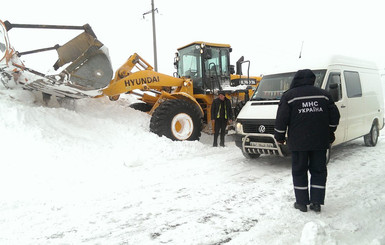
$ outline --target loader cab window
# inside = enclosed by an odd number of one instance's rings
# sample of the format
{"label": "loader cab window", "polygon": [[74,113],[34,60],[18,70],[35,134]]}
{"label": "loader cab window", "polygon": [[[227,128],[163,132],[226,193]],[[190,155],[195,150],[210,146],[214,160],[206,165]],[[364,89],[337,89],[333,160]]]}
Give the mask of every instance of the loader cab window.
{"label": "loader cab window", "polygon": [[229,76],[230,72],[229,71],[229,50],[225,49],[222,49],[221,52],[221,75],[224,76]]}
{"label": "loader cab window", "polygon": [[206,58],[204,62],[205,72],[204,81],[207,89],[214,90],[222,89],[226,86],[230,86],[229,60],[229,51],[228,49],[209,47],[210,51],[210,56]]}
{"label": "loader cab window", "polygon": [[209,46],[205,46],[205,48],[198,44],[194,44],[178,50],[179,54],[177,71],[179,76],[189,78],[193,80],[194,93],[204,93],[220,89],[227,85],[230,86],[229,55],[229,48],[221,48]]}
{"label": "loader cab window", "polygon": [[179,60],[177,70],[178,68],[178,74],[180,77],[184,77],[189,78],[193,80],[193,86],[198,88],[203,86],[202,81],[202,74],[201,61],[200,46],[198,45],[192,45],[179,50]]}
{"label": "loader cab window", "polygon": [[205,68],[205,77],[204,77],[206,84],[207,88],[211,90],[218,89],[219,89],[220,85],[219,77],[220,73],[220,54],[219,49],[214,48],[210,48],[210,50],[206,50],[206,52],[210,51],[210,56],[208,57],[206,56],[204,64]]}

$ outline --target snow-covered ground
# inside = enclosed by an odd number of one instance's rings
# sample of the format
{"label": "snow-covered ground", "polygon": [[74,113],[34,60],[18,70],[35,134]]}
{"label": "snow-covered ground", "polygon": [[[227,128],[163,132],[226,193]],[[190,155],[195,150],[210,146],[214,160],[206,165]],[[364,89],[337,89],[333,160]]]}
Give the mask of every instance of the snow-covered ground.
{"label": "snow-covered ground", "polygon": [[200,142],[174,142],[149,132],[149,115],[127,107],[133,101],[129,96],[114,103],[105,98],[79,100],[69,109],[63,108],[53,101],[45,107],[37,94],[21,90],[7,90],[0,85],[0,244],[238,244],[385,244],[385,137],[381,136],[375,148],[364,147],[362,138],[335,148],[329,166],[326,201],[320,214],[312,212],[303,213],[293,208],[294,198],[291,176],[290,159],[268,156],[253,160],[245,159],[229,136],[225,148],[211,148],[212,136],[202,135]]}

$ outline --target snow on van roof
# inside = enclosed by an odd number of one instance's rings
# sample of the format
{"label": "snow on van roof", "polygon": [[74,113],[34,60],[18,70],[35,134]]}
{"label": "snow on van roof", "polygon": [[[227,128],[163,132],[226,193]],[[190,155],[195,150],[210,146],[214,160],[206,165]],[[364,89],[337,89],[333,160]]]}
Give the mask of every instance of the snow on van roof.
{"label": "snow on van roof", "polygon": [[376,63],[370,61],[364,60],[358,58],[345,56],[341,55],[333,55],[329,56],[320,56],[314,57],[298,58],[294,60],[289,61],[285,64],[280,64],[278,63],[263,75],[279,73],[291,72],[303,69],[313,69],[311,70],[326,69],[332,65],[342,65],[350,67],[359,67],[371,69],[378,70]]}

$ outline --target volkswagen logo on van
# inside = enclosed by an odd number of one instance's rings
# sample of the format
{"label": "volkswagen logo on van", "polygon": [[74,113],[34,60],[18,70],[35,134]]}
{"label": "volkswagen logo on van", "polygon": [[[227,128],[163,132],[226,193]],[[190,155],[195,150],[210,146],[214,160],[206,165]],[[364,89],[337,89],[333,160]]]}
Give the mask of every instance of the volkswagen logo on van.
{"label": "volkswagen logo on van", "polygon": [[258,129],[258,132],[261,133],[265,133],[266,129],[264,125],[260,125]]}

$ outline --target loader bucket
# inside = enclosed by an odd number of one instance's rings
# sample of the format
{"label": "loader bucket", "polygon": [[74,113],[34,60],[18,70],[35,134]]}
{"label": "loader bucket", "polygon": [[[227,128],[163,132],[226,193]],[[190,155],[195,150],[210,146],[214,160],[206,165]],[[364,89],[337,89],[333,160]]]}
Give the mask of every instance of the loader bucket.
{"label": "loader bucket", "polygon": [[1,65],[6,65],[6,55],[8,51],[8,39],[6,30],[2,22],[0,22],[0,59]]}
{"label": "loader bucket", "polygon": [[64,69],[63,73],[67,74],[71,77],[69,79],[73,84],[81,86],[87,89],[100,89],[106,87],[112,79],[113,72],[107,49],[102,43],[88,33],[84,32],[57,49],[59,60],[53,65],[56,70],[60,67],[68,63],[71,63]]}
{"label": "loader bucket", "polygon": [[[108,86],[113,76],[113,72],[107,48],[98,40],[89,25],[79,26],[36,25],[32,24],[14,24],[7,21],[4,22],[0,21],[0,80],[6,88],[10,88],[14,85],[21,85],[24,89],[37,90],[47,94],[55,95],[61,97],[79,98],[90,97],[94,97],[102,95],[102,89]],[[8,31],[14,28],[64,29],[82,30],[83,32],[63,45],[56,45],[51,47],[21,52],[16,52],[14,48],[10,45],[8,37]],[[20,58],[23,55],[33,54],[52,50],[56,50],[59,58],[53,66],[55,70],[60,69],[57,74],[44,74],[25,65]]]}

